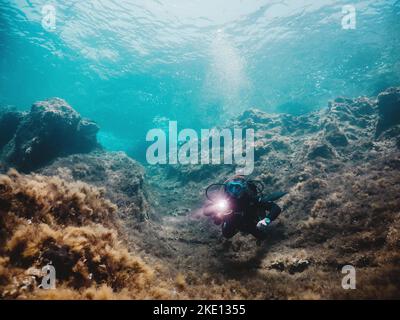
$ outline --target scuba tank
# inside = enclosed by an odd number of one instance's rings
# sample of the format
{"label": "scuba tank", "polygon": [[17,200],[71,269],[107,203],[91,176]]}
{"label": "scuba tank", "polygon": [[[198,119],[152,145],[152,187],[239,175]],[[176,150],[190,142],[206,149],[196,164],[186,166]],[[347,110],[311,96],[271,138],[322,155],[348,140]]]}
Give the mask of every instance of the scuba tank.
{"label": "scuba tank", "polygon": [[[249,195],[255,198],[261,197],[265,188],[263,183],[259,180],[247,180],[243,175],[239,175],[227,180],[223,183],[212,184],[207,187],[205,191],[206,198],[212,202],[215,202],[216,198],[218,199],[218,196],[214,198],[212,195],[213,190],[220,196],[226,195],[237,199],[243,196],[243,192],[251,193]],[[263,197],[263,201],[274,201],[278,200],[288,193],[281,191],[277,191]]]}
{"label": "scuba tank", "polygon": [[236,199],[240,199],[246,194],[252,197],[256,198],[261,195],[264,189],[264,186],[262,182],[258,180],[247,180],[243,175],[237,175],[232,178],[227,180],[223,183],[218,183],[209,185],[206,189],[205,194],[208,200],[214,202],[215,200],[210,193],[214,190],[217,194],[222,194],[230,198]]}

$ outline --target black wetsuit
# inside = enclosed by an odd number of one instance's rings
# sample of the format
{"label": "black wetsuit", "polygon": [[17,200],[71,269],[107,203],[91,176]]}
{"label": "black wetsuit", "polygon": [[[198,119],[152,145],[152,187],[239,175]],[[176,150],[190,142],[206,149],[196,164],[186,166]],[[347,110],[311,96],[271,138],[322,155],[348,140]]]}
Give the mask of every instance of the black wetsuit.
{"label": "black wetsuit", "polygon": [[[281,212],[281,208],[273,202],[266,199],[266,197],[252,198],[254,197],[246,195],[240,199],[229,199],[232,206],[233,213],[228,217],[225,220],[222,225],[222,233],[224,237],[229,238],[233,237],[236,233],[240,231],[251,234],[258,239],[263,239],[267,234],[257,229],[257,222],[266,217],[273,221],[278,217]],[[269,214],[265,214],[267,210]]]}

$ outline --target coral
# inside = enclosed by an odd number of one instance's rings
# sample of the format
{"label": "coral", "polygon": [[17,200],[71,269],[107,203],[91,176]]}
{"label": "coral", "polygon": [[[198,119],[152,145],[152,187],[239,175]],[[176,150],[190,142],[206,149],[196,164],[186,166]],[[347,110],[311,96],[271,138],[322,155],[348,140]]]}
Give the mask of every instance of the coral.
{"label": "coral", "polygon": [[376,129],[376,136],[379,136],[382,132],[395,125],[400,124],[400,88],[390,88],[383,92],[378,95],[378,100],[379,118]]}

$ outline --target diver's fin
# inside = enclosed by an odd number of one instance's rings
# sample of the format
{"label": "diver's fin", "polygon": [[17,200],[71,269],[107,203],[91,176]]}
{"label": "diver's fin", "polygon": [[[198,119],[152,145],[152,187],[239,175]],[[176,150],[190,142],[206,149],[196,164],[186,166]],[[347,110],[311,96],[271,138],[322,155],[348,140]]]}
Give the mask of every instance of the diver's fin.
{"label": "diver's fin", "polygon": [[263,198],[264,201],[275,201],[279,199],[288,193],[286,192],[281,191],[278,191],[274,192]]}

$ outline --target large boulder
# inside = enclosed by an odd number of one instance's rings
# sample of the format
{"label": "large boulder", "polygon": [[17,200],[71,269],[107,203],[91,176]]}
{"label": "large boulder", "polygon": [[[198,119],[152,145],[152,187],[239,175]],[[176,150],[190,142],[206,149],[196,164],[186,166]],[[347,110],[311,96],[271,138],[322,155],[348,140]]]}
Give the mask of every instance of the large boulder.
{"label": "large boulder", "polygon": [[395,125],[400,124],[400,87],[395,88],[390,88],[383,92],[378,95],[378,102],[379,118],[376,129],[376,136],[378,136],[384,131]]}
{"label": "large boulder", "polygon": [[147,188],[145,181],[145,170],[139,163],[132,159],[122,152],[108,152],[99,150],[84,154],[76,154],[65,157],[61,157],[37,171],[45,176],[58,176],[67,181],[75,181],[79,180],[94,186],[105,189],[105,196],[118,206],[118,212],[121,218],[136,218],[140,220],[146,219],[151,212],[151,206],[149,205]]}
{"label": "large boulder", "polygon": [[16,109],[8,107],[3,107],[5,108],[0,109],[0,150],[12,139],[23,117],[23,113],[16,110]]}
{"label": "large boulder", "polygon": [[57,98],[53,98],[48,100],[37,102],[32,106],[30,112],[24,116],[19,123],[16,131],[12,138],[3,149],[3,158],[8,165],[13,166],[22,171],[28,171],[36,169],[59,156],[63,156],[75,153],[84,153],[90,151],[98,146],[96,135],[99,128],[94,122],[83,118],[64,100]]}

